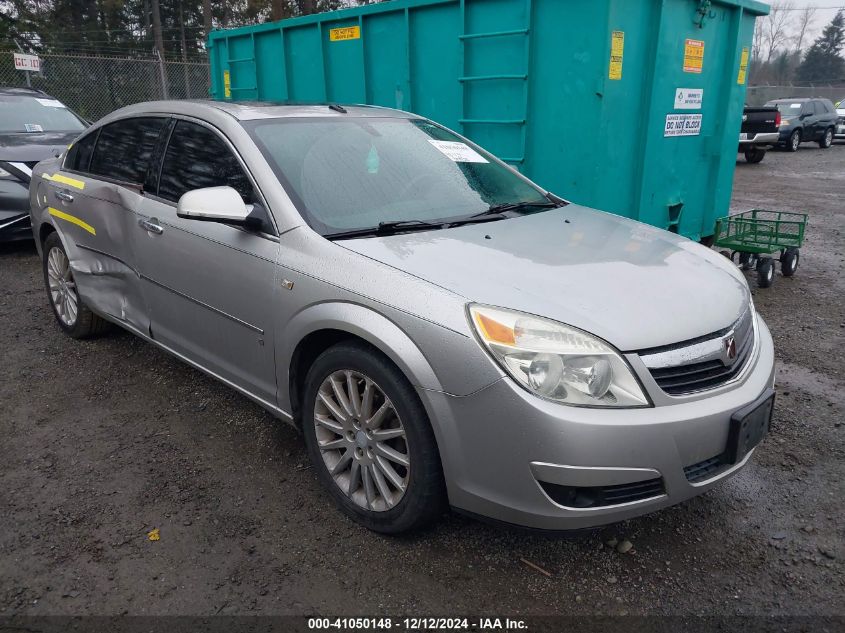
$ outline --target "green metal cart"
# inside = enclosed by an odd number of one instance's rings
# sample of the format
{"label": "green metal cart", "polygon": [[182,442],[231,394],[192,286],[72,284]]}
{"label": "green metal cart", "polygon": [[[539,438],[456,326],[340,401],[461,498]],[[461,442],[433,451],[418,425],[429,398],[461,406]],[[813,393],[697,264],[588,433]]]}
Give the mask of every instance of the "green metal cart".
{"label": "green metal cart", "polygon": [[808,214],[756,209],[717,219],[714,244],[717,248],[728,249],[721,252],[745,270],[756,268],[758,279],[758,286],[762,288],[770,287],[774,281],[774,263],[772,255],[777,254],[784,277],[792,277],[798,268]]}

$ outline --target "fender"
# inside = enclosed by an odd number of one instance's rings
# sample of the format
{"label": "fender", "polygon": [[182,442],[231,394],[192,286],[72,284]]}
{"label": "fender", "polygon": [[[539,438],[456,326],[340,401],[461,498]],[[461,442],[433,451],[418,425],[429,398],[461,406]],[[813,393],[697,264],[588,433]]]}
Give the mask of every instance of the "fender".
{"label": "fender", "polygon": [[279,405],[283,410],[292,411],[289,389],[290,381],[290,362],[297,345],[308,335],[319,330],[329,329],[347,332],[366,341],[378,349],[392,360],[408,379],[414,387],[438,391],[444,390],[429,362],[419,348],[397,325],[381,314],[362,305],[346,302],[325,302],[308,306],[291,318],[284,330],[279,332],[277,340],[277,365],[281,370],[278,381]]}

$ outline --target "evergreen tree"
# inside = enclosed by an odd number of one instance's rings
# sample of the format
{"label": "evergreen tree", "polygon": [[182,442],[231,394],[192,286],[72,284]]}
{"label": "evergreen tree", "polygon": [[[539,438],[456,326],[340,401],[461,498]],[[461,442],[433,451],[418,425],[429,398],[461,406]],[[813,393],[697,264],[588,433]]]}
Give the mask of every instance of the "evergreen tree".
{"label": "evergreen tree", "polygon": [[845,13],[841,9],[808,51],[796,74],[796,80],[806,82],[836,82],[845,79],[845,60],[841,57],[840,53],[845,45]]}

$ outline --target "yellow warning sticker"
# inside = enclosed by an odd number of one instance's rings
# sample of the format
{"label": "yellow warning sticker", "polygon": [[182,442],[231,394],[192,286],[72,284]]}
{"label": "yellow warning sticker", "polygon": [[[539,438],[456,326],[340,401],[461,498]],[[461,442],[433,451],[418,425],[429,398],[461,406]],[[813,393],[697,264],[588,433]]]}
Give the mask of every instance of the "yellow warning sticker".
{"label": "yellow warning sticker", "polygon": [[96,235],[96,230],[89,224],[77,217],[52,207],[48,207],[48,212],[50,215],[64,220],[80,227],[93,235]]}
{"label": "yellow warning sticker", "polygon": [[744,47],[742,50],[739,70],[737,82],[740,86],[746,84],[748,66],[749,64],[749,57],[750,55],[748,47]]}
{"label": "yellow warning sticker", "polygon": [[684,63],[683,70],[687,73],[693,73],[702,74],[705,48],[705,42],[700,40],[686,39],[685,43],[684,58]]}
{"label": "yellow warning sticker", "polygon": [[67,177],[60,174],[56,174],[52,175],[45,173],[42,179],[54,182],[58,182],[75,188],[83,191],[85,187],[85,182],[77,179]]}
{"label": "yellow warning sticker", "polygon": [[361,35],[360,28],[359,26],[352,26],[350,27],[346,27],[331,29],[329,33],[330,37],[330,41],[343,41],[347,40],[360,39]]}
{"label": "yellow warning sticker", "polygon": [[224,93],[224,98],[231,98],[231,79],[229,70],[225,70],[223,73]]}
{"label": "yellow warning sticker", "polygon": [[611,50],[609,69],[609,80],[621,80],[623,67],[625,35],[624,31],[612,31]]}

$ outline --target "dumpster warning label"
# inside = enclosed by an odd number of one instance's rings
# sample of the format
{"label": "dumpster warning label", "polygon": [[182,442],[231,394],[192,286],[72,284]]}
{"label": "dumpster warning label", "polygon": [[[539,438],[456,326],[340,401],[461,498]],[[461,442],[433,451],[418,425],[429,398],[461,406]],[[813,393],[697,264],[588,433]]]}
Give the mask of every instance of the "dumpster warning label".
{"label": "dumpster warning label", "polygon": [[442,153],[455,162],[480,163],[489,163],[486,159],[464,143],[460,142],[453,142],[434,140],[429,139],[429,142]]}
{"label": "dumpster warning label", "polygon": [[229,70],[225,70],[223,73],[224,95],[225,98],[231,98],[232,93],[231,92],[231,79]]}
{"label": "dumpster warning label", "polygon": [[699,110],[702,108],[704,89],[678,88],[675,95],[675,109],[688,110]]}
{"label": "dumpster warning label", "polygon": [[746,83],[747,73],[749,62],[749,47],[744,47],[741,54],[740,65],[737,82],[739,85],[743,85]]}
{"label": "dumpster warning label", "polygon": [[612,33],[610,61],[609,66],[609,80],[622,80],[622,74],[624,55],[624,49],[625,35],[624,31],[613,31]]}
{"label": "dumpster warning label", "polygon": [[667,114],[666,119],[664,137],[699,136],[701,131],[702,114]]}
{"label": "dumpster warning label", "polygon": [[684,53],[684,63],[683,70],[687,73],[693,73],[702,74],[705,48],[705,42],[700,40],[686,39]]}
{"label": "dumpster warning label", "polygon": [[329,35],[332,42],[339,41],[343,41],[356,39],[360,39],[361,35],[360,28],[359,26],[353,26],[349,27],[346,27],[330,29]]}

